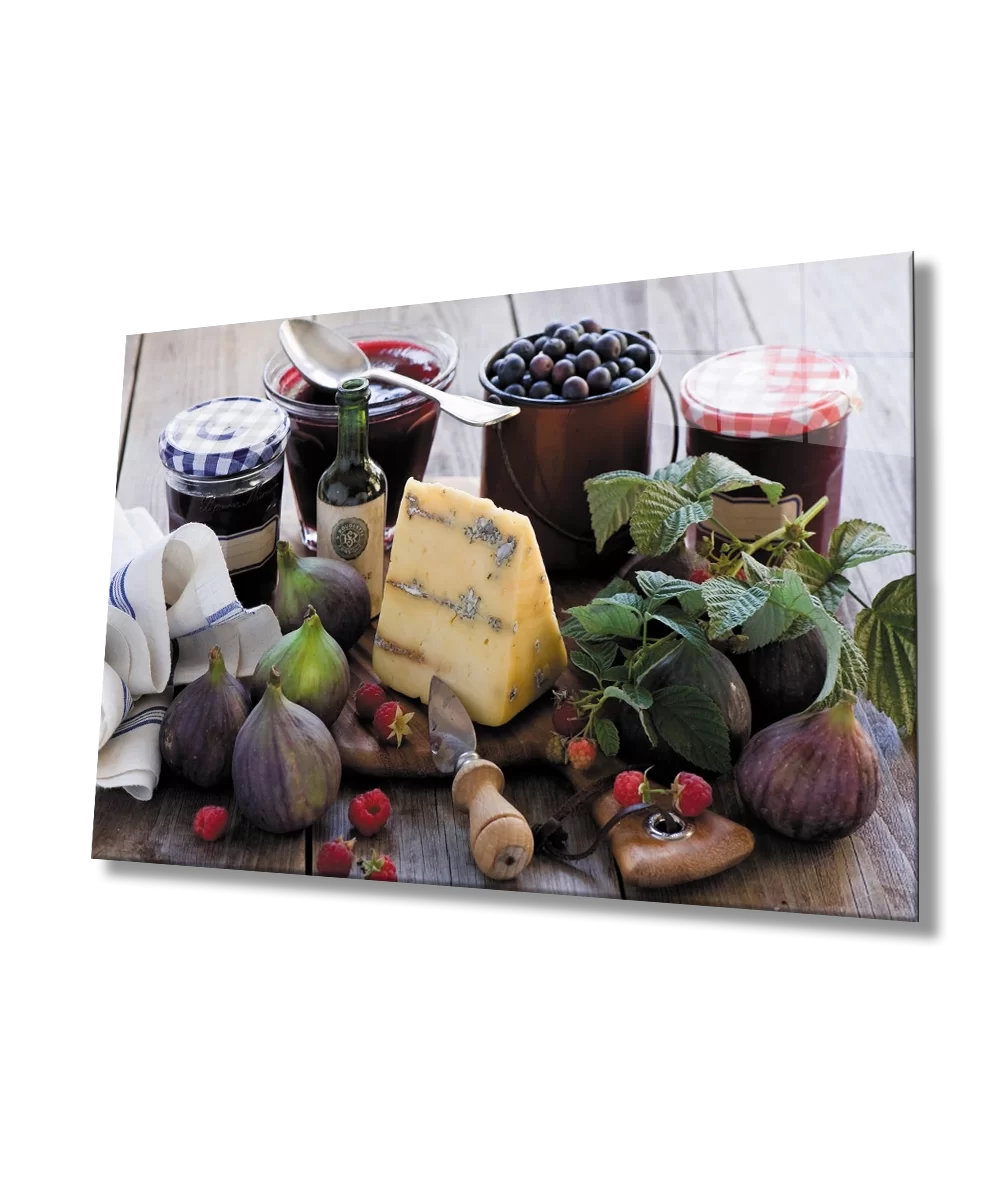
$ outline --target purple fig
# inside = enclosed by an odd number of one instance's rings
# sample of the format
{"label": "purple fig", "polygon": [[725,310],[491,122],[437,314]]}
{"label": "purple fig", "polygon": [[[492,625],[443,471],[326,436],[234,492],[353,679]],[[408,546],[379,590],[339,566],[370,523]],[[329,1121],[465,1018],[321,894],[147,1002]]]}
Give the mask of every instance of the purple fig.
{"label": "purple fig", "polygon": [[827,840],[847,836],[864,823],[876,808],[880,773],[877,751],[854,715],[854,697],[849,694],[827,711],[788,717],[764,729],[751,738],[736,767],[735,776],[741,798],[754,815],[777,832],[798,840]]}
{"label": "purple fig", "polygon": [[311,606],[307,606],[306,615],[299,628],[283,637],[261,657],[251,681],[251,696],[255,703],[264,695],[269,683],[271,669],[277,667],[282,680],[282,689],[286,699],[308,709],[328,725],[332,725],[346,702],[350,689],[350,672],[346,657],[340,646],[326,631],[318,615]]}
{"label": "purple fig", "polygon": [[177,693],[167,712],[160,730],[159,746],[163,760],[188,782],[206,788],[230,780],[233,751],[237,736],[250,711],[250,699],[244,686],[227,671],[220,649],[214,646],[209,652],[207,672]]}
{"label": "purple fig", "polygon": [[819,694],[825,681],[827,658],[825,644],[819,630],[814,628],[790,640],[769,644],[745,653],[733,653],[732,662],[743,681],[749,696],[755,732],[785,717],[799,713],[810,706]]}
{"label": "purple fig", "polygon": [[283,696],[280,673],[272,667],[266,692],[244,724],[236,740],[232,768],[235,804],[250,823],[266,832],[277,833],[295,832],[311,825],[332,805],[338,796],[341,778],[341,762],[338,749],[332,735],[320,718]]}
{"label": "purple fig", "polygon": [[310,605],[316,611],[325,630],[345,652],[354,647],[371,620],[371,601],[366,581],[351,566],[333,559],[297,557],[288,542],[279,541],[277,548],[278,576],[271,603],[283,634],[288,634],[299,627]]}

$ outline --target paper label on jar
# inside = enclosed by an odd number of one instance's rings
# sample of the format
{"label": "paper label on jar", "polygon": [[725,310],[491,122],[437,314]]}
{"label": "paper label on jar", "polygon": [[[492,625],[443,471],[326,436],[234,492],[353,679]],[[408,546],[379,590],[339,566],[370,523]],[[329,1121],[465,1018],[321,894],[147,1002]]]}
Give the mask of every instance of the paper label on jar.
{"label": "paper label on jar", "polygon": [[751,542],[764,535],[782,527],[785,517],[792,521],[803,512],[802,498],[797,494],[782,496],[777,504],[773,505],[764,497],[717,495],[713,498],[713,520],[698,527],[703,534],[712,531],[721,532],[716,520],[740,540]]}
{"label": "paper label on jar", "polygon": [[275,552],[279,519],[275,516],[261,526],[234,535],[218,535],[220,543],[229,573],[233,574],[259,566],[263,563]]}
{"label": "paper label on jar", "polygon": [[317,504],[317,556],[342,561],[353,568],[365,579],[371,600],[371,617],[377,616],[380,611],[384,585],[384,537],[386,497],[384,493],[376,499],[360,505],[345,507],[333,506],[319,500]]}

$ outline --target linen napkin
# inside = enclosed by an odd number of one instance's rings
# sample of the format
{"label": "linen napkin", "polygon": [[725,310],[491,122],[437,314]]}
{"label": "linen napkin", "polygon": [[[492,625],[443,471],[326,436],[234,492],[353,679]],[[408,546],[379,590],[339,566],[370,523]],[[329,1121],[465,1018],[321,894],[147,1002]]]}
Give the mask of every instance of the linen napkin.
{"label": "linen napkin", "polygon": [[245,610],[237,599],[217,537],[206,525],[190,523],[165,536],[145,509],[124,510],[116,500],[97,770],[98,787],[122,787],[138,800],[149,800],[160,777],[159,729],[173,693],[172,685],[191,682],[206,671],[209,649],[218,644],[229,672],[242,678],[251,675],[261,657],[281,636],[277,618],[267,605]]}

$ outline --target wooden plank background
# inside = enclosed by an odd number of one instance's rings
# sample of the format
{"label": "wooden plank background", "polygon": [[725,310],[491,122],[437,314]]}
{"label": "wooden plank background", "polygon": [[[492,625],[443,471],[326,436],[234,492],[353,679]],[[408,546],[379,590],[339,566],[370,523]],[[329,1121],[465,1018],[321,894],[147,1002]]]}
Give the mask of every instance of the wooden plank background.
{"label": "wooden plank background", "polygon": [[[912,257],[901,254],[321,315],[320,319],[336,325],[367,321],[436,325],[453,335],[461,351],[453,391],[478,394],[478,368],[487,355],[520,333],[536,333],[551,320],[593,316],[607,326],[649,330],[664,353],[660,383],[654,391],[652,466],[669,462],[676,436],[684,454],[684,428],[675,431],[670,400],[689,366],[721,350],[763,342],[807,345],[844,356],[858,369],[864,406],[851,420],[842,513],[880,522],[899,540],[914,544]],[[916,782],[913,761],[902,749],[892,724],[867,705],[863,716],[883,755],[883,783],[876,814],[858,834],[829,846],[802,846],[757,829],[758,848],[748,861],[716,878],[658,893],[625,890],[606,850],[570,869],[537,859],[515,882],[494,885],[477,874],[469,855],[464,819],[455,816],[447,783],[408,781],[391,789],[396,817],[376,844],[396,856],[401,880],[419,882],[913,920],[917,914]],[[137,335],[126,340],[118,496],[124,506],[146,506],[165,528],[165,495],[155,447],[160,430],[176,411],[211,396],[239,393],[262,394],[261,369],[277,345],[277,321]],[[291,838],[269,838],[238,819],[222,841],[207,847],[189,831],[193,812],[208,799],[165,774],[157,795],[145,806],[116,791],[97,792],[93,856],[310,873],[319,843],[347,829],[346,806],[361,782],[346,777],[340,800],[314,829]],[[482,434],[442,416],[428,468],[428,476],[479,476]],[[546,816],[566,798],[568,786],[555,775],[523,773],[510,776],[508,794],[531,822]],[[853,574],[853,591],[867,603],[884,583],[914,570],[910,555],[864,566]],[[739,799],[732,784],[719,786],[718,810],[741,819]],[[286,480],[282,524],[285,537],[297,535],[291,489]],[[593,825],[581,812],[570,825],[572,842],[583,842]]]}

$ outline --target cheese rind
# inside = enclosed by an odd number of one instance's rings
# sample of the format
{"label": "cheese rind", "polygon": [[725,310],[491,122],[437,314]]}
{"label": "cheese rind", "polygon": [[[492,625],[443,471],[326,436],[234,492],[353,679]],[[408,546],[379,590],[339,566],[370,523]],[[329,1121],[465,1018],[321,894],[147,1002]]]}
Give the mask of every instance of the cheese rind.
{"label": "cheese rind", "polygon": [[499,508],[490,501],[438,484],[429,484],[409,479],[401,501],[373,654],[373,669],[382,682],[405,695],[427,701],[431,678],[436,674],[453,688],[474,721],[493,726],[505,723],[550,688],[566,666],[566,652],[555,615],[549,583],[531,523],[524,515]]}

